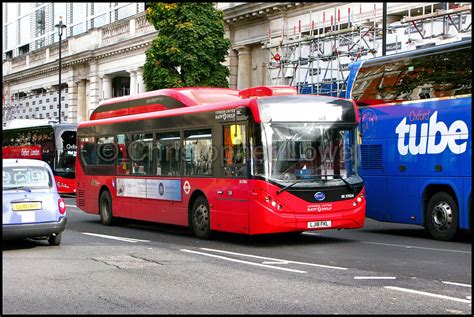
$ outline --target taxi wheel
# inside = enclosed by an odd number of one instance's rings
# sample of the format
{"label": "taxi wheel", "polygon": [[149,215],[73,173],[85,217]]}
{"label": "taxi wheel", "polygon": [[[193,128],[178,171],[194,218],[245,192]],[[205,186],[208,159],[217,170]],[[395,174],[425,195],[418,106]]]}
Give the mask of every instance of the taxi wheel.
{"label": "taxi wheel", "polygon": [[112,199],[109,192],[106,190],[101,193],[99,201],[99,208],[100,222],[105,225],[109,226],[115,224],[115,218],[113,217],[112,206]]}
{"label": "taxi wheel", "polygon": [[49,236],[48,241],[51,246],[56,246],[60,245],[61,241],[62,233],[58,233],[60,234],[51,234],[53,235]]}

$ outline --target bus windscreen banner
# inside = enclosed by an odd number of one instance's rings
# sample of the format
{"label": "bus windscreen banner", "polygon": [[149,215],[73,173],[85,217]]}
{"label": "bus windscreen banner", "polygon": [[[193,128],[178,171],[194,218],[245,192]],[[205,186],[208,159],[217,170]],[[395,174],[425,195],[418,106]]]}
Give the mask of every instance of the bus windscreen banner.
{"label": "bus windscreen banner", "polygon": [[5,158],[18,158],[33,159],[37,159],[41,160],[42,158],[42,151],[41,146],[37,145],[34,145],[30,146],[9,146],[3,147],[3,153],[2,157]]}
{"label": "bus windscreen banner", "polygon": [[181,180],[158,179],[118,178],[116,179],[117,187],[117,196],[128,197],[143,198],[176,201],[181,201]]}

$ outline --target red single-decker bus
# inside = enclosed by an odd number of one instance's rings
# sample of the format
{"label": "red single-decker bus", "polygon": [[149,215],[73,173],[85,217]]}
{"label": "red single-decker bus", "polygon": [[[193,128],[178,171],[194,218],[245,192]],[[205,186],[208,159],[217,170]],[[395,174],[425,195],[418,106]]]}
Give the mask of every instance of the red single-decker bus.
{"label": "red single-decker bus", "polygon": [[189,226],[197,237],[207,239],[214,230],[252,235],[282,232],[301,232],[309,230],[361,228],[364,222],[366,204],[363,183],[358,173],[359,149],[357,130],[358,117],[354,102],[345,99],[311,95],[297,95],[295,88],[284,86],[252,87],[241,91],[225,88],[185,88],[165,89],[103,101],[91,115],[91,120],[82,122],[78,126],[78,157],[76,161],[77,206],[86,212],[99,215],[102,224],[111,225],[118,217],[178,225]]}

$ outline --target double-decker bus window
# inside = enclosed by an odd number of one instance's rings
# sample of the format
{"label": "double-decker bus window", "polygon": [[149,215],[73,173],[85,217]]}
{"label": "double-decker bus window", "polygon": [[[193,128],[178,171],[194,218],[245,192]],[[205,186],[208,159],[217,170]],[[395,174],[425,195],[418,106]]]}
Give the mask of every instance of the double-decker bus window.
{"label": "double-decker bus window", "polygon": [[176,176],[180,175],[179,160],[180,137],[180,133],[178,130],[177,132],[157,133],[156,138],[156,149],[155,153],[156,169],[156,175],[171,176]]}
{"label": "double-decker bus window", "polygon": [[81,160],[85,166],[92,166],[97,164],[96,148],[95,139],[94,137],[81,137],[80,140],[80,156]]}
{"label": "double-decker bus window", "polygon": [[120,134],[116,136],[116,143],[118,148],[117,159],[117,174],[120,175],[126,175],[130,174],[130,162],[127,150],[128,139],[127,135],[123,134]]}
{"label": "double-decker bus window", "polygon": [[212,138],[211,129],[203,129],[201,130],[185,131],[184,150],[184,175],[191,176],[208,176],[212,175]]}
{"label": "double-decker bus window", "polygon": [[242,177],[247,175],[247,159],[246,154],[247,146],[247,137],[246,126],[242,124],[234,124],[225,126],[223,136],[224,140],[223,144],[224,176],[229,177]]}
{"label": "double-decker bus window", "polygon": [[97,164],[100,165],[106,166],[110,166],[115,164],[115,158],[117,154],[115,142],[114,144],[114,139],[111,135],[106,137],[101,137],[97,139]]}
{"label": "double-decker bus window", "polygon": [[153,138],[153,134],[149,133],[147,134],[138,134],[132,135],[131,140],[128,147],[131,160],[132,168],[132,174],[139,175],[153,175],[152,154]]}

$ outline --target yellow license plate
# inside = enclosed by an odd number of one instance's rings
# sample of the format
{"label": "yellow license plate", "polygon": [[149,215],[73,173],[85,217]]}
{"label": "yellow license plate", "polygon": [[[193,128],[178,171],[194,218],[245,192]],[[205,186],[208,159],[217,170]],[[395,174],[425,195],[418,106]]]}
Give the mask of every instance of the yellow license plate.
{"label": "yellow license plate", "polygon": [[12,206],[12,210],[15,211],[23,211],[34,210],[38,210],[42,208],[41,202],[29,202],[25,203],[13,203]]}

